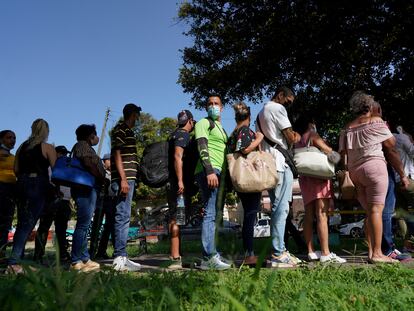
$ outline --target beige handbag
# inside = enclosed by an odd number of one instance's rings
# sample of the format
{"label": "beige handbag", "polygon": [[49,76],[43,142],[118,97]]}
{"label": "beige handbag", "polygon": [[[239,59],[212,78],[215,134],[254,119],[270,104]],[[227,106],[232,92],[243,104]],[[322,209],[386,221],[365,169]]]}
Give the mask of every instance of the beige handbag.
{"label": "beige handbag", "polygon": [[347,154],[345,154],[344,159],[345,159],[344,163],[346,169],[337,173],[338,181],[339,181],[340,199],[347,200],[351,200],[356,198],[356,189],[354,184],[351,178],[350,177],[349,172],[347,168]]}
{"label": "beige handbag", "polygon": [[234,189],[239,192],[243,192],[247,193],[252,192],[261,192],[268,189],[275,188],[278,182],[278,176],[275,161],[273,157],[270,153],[259,151],[253,151],[246,155],[239,153],[228,154],[227,158],[230,176]]}

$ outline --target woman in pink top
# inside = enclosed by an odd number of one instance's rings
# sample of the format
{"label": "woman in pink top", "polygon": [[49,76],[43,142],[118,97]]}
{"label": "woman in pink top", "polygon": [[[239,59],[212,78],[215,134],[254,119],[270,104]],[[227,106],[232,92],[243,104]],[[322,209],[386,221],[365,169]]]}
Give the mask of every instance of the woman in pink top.
{"label": "woman in pink top", "polygon": [[405,176],[399,155],[395,148],[395,139],[388,128],[386,124],[380,117],[376,116],[373,109],[377,106],[373,97],[357,90],[352,96],[350,100],[350,109],[357,117],[348,124],[345,129],[341,132],[339,144],[339,150],[344,158],[347,153],[350,176],[355,185],[357,192],[357,199],[366,211],[366,231],[369,250],[368,255],[369,261],[373,263],[386,263],[399,262],[384,255],[381,250],[382,228],[382,213],[384,206],[388,185],[388,176],[384,154],[391,165],[401,177],[401,181],[402,187],[407,187],[409,182],[407,176]]}
{"label": "woman in pink top", "polygon": [[[328,214],[329,204],[333,197],[333,189],[331,180],[322,179],[304,176],[299,176],[299,183],[305,208],[304,235],[308,250],[308,259],[312,261],[315,260],[320,260],[321,264],[330,262],[337,263],[345,263],[346,260],[330,252],[328,241]],[[327,154],[329,159],[335,163],[339,162],[340,158],[339,154],[331,149],[318,134],[313,119],[307,116],[301,116],[295,123],[294,130],[301,135],[301,140],[295,146],[295,148],[301,148],[307,146],[309,141],[311,146],[315,146],[322,151]],[[313,226],[314,218],[316,218],[317,224],[317,232],[321,247],[321,251],[315,251],[313,243]]]}

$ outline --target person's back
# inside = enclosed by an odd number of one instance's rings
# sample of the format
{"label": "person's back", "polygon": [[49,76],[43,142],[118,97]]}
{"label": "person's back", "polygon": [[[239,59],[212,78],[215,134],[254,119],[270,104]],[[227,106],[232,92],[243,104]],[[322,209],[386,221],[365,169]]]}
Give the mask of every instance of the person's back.
{"label": "person's back", "polygon": [[397,134],[393,134],[396,139],[396,148],[400,155],[401,161],[402,162],[405,173],[407,175],[412,179],[414,180],[414,145],[411,141],[408,135],[407,135],[403,133],[399,133]]}
{"label": "person's back", "polygon": [[50,165],[48,159],[45,158],[42,151],[42,143],[40,143],[31,148],[27,140],[22,146],[19,153],[18,157],[19,167],[19,174],[36,174],[44,176],[48,176],[48,169]]}

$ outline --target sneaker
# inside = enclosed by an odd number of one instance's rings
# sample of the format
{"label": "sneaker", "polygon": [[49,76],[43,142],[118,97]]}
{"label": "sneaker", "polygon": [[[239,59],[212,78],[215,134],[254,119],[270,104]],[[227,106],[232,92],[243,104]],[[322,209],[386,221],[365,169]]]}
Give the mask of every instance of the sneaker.
{"label": "sneaker", "polygon": [[321,254],[321,252],[319,251],[314,251],[316,252],[312,252],[308,253],[308,260],[311,261],[316,261],[320,260]]}
{"label": "sneaker", "polygon": [[89,260],[83,263],[83,267],[81,269],[82,272],[88,272],[98,270],[100,269],[100,264],[89,259]]}
{"label": "sneaker", "polygon": [[218,253],[207,260],[202,260],[200,265],[200,269],[203,270],[225,270],[230,268],[232,266],[229,264],[224,262]]}
{"label": "sneaker", "polygon": [[141,269],[141,265],[140,264],[135,262],[131,260],[126,257],[124,257],[125,267],[127,271],[132,272],[139,271]]}
{"label": "sneaker", "polygon": [[24,270],[22,266],[17,264],[12,264],[14,265],[8,265],[6,270],[5,273],[6,274],[12,274],[16,275],[20,274],[24,274]]}
{"label": "sneaker", "polygon": [[286,252],[290,258],[291,260],[295,265],[303,263],[303,261],[292,254],[290,254],[287,250]]}
{"label": "sneaker", "polygon": [[125,263],[126,257],[122,256],[117,256],[113,261],[113,269],[117,271],[126,271]]}
{"label": "sneaker", "polygon": [[289,256],[289,253],[285,252],[281,254],[283,255],[277,256],[273,254],[272,253],[271,260],[271,267],[274,268],[284,268],[295,267],[296,265],[294,261],[293,262],[291,256]]}
{"label": "sneaker", "polygon": [[338,256],[334,253],[331,252],[329,255],[325,256],[321,255],[320,258],[320,262],[323,263],[340,263],[340,264],[348,262],[344,259]]}
{"label": "sneaker", "polygon": [[170,269],[182,269],[182,265],[181,256],[175,258],[171,256],[169,257],[170,263],[168,267]]}
{"label": "sneaker", "polygon": [[402,253],[396,249],[395,249],[388,254],[386,256],[399,261],[408,261],[412,260],[412,258],[411,254],[407,253]]}

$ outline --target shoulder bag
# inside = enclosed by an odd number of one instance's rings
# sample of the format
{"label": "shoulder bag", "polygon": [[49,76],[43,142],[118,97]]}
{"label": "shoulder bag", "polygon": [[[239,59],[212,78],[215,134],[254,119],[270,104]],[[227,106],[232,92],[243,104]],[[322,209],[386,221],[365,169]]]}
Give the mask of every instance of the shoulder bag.
{"label": "shoulder bag", "polygon": [[329,161],[327,155],[316,147],[311,145],[311,139],[309,139],[306,147],[294,149],[294,161],[299,174],[299,175],[312,177],[322,179],[332,179],[335,175],[335,164]]}
{"label": "shoulder bag", "polygon": [[246,155],[239,152],[227,154],[227,159],[230,176],[234,189],[239,192],[261,192],[268,189],[275,188],[278,182],[278,175],[274,159],[270,153],[259,151],[253,151]]}
{"label": "shoulder bag", "polygon": [[356,188],[349,174],[348,166],[347,143],[345,139],[345,146],[344,163],[345,169],[337,173],[337,176],[339,184],[339,198],[345,200],[351,200],[356,198]]}

